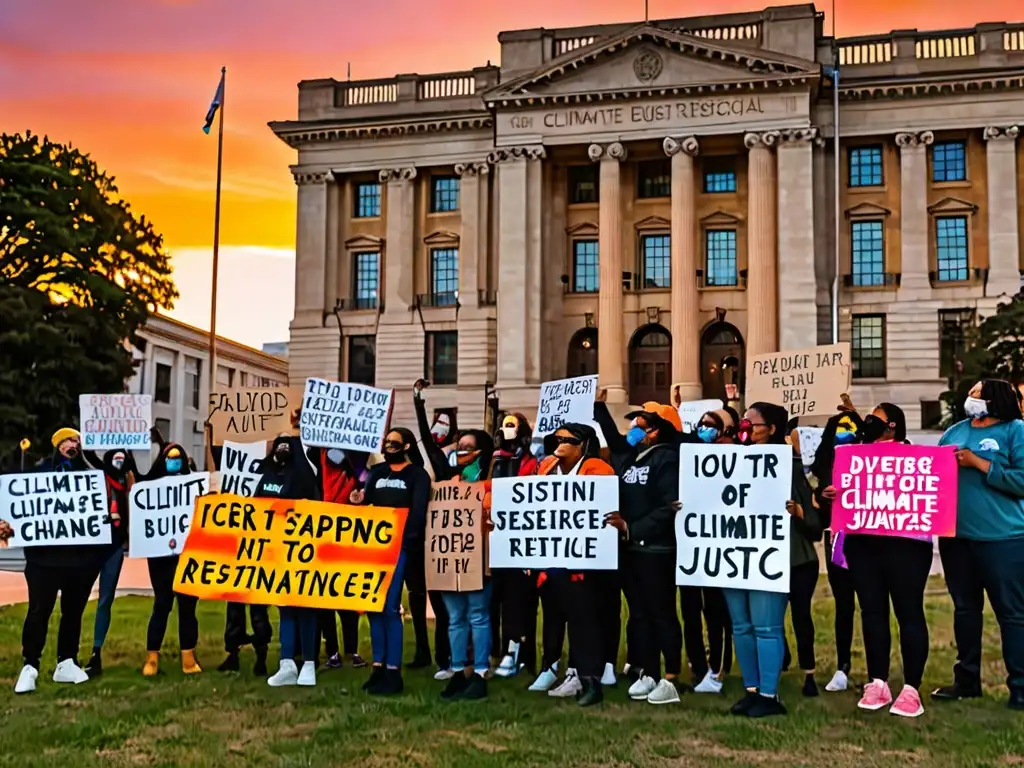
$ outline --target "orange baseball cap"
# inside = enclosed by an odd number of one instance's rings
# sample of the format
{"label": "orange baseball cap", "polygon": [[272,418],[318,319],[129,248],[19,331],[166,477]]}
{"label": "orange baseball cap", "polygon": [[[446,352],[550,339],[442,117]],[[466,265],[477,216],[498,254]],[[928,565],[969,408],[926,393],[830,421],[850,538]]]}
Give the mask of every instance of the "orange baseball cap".
{"label": "orange baseball cap", "polygon": [[671,426],[678,432],[682,433],[682,423],[677,409],[670,405],[660,403],[653,401],[649,401],[642,404],[641,409],[627,414],[626,418],[632,419],[642,415],[648,417],[663,421]]}

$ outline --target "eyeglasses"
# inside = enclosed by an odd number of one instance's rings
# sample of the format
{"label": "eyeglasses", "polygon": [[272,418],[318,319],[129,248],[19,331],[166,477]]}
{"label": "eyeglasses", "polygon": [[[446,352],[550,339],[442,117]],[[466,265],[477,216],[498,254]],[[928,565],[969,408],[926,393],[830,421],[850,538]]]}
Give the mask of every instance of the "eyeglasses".
{"label": "eyeglasses", "polygon": [[457,453],[461,455],[465,455],[476,452],[478,450],[475,445],[459,445],[457,448]]}
{"label": "eyeglasses", "polygon": [[555,439],[556,444],[561,445],[565,444],[574,446],[578,446],[582,444],[582,440],[578,438],[574,437],[556,436]]}

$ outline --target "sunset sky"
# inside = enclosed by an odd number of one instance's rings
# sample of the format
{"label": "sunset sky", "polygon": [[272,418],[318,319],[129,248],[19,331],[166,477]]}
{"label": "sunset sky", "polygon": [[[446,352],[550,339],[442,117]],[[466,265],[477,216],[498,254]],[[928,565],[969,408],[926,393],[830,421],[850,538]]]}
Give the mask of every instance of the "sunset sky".
{"label": "sunset sky", "polygon": [[[374,0],[0,0],[0,132],[34,131],[80,147],[117,178],[122,194],[165,235],[181,294],[173,315],[202,328],[208,327],[216,139],[200,130],[222,66],[228,67],[226,109],[219,333],[252,345],[287,339],[292,308],[295,188],[288,170],[295,154],[269,132],[267,121],[295,118],[298,80],[322,77],[344,78],[349,61],[354,79],[469,69],[500,58],[497,36],[500,30],[642,20],[644,0],[488,0]],[[1018,20],[1024,16],[1022,0],[836,0],[839,36],[888,32],[892,29],[968,27],[982,21]],[[652,19],[752,10],[784,0],[649,0]],[[828,14],[832,4],[818,4]]]}

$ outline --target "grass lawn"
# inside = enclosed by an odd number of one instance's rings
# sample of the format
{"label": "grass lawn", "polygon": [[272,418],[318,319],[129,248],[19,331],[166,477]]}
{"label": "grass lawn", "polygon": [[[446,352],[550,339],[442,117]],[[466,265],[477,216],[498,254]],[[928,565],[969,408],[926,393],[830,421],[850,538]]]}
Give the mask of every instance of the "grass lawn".
{"label": "grass lawn", "polygon": [[[1024,766],[1024,714],[1008,712],[995,621],[987,618],[984,673],[987,697],[982,701],[941,705],[925,700],[926,714],[912,721],[856,709],[857,693],[827,694],[807,701],[800,696],[800,672],[784,675],[782,694],[790,716],[757,722],[728,716],[726,709],[743,691],[735,666],[723,697],[686,695],[681,705],[658,707],[629,701],[621,684],[601,706],[582,711],[572,702],[526,692],[526,679],[492,682],[487,702],[443,704],[437,697],[441,687],[427,670],[406,673],[406,694],[386,701],[366,696],[359,689],[368,672],[350,669],[321,673],[316,689],[273,689],[251,675],[252,654],[243,652],[243,673],[226,676],[215,671],[222,658],[223,605],[201,604],[200,658],[208,671],[188,680],[180,672],[176,642],[176,618],[172,616],[162,676],[152,681],[140,676],[149,599],[121,598],[115,602],[113,623],[105,654],[105,676],[78,687],[58,686],[51,681],[56,625],[55,619],[37,693],[15,698],[12,687],[20,667],[20,635],[25,606],[0,609],[0,722],[3,726],[0,765],[82,767],[96,765],[197,766],[644,766],[968,766]],[[938,580],[928,600],[932,650],[924,688],[949,681],[954,657],[951,606]],[[831,601],[822,587],[816,609],[820,685],[828,680],[834,663]],[[854,679],[863,680],[864,669],[858,628],[854,652]],[[87,610],[81,661],[86,661],[94,604]],[[369,658],[368,630],[363,623],[364,654]],[[898,662],[891,682],[898,691]]]}

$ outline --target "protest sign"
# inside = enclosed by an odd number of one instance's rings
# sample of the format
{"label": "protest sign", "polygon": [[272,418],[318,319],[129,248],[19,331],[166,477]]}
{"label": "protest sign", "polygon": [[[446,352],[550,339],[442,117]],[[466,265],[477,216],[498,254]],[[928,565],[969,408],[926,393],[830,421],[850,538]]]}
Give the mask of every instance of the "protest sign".
{"label": "protest sign", "polygon": [[203,497],[197,501],[194,523],[175,574],[175,591],[200,598],[252,604],[381,612],[400,553],[407,510],[380,507],[339,505],[322,502],[243,497],[223,494]]}
{"label": "protest sign", "polygon": [[745,401],[748,405],[761,401],[778,404],[786,407],[791,417],[832,416],[842,394],[848,392],[851,380],[850,345],[846,342],[801,350],[766,354],[753,357],[748,364]]}
{"label": "protest sign", "polygon": [[833,480],[837,495],[833,505],[832,528],[851,534],[870,534],[916,538],[929,536],[952,537],[956,535],[958,484],[958,466],[953,447],[914,446],[897,443],[878,443],[862,445],[842,446],[836,449]]}
{"label": "protest sign", "polygon": [[109,544],[111,540],[105,479],[102,470],[76,472],[15,474],[0,475],[0,520],[7,521],[15,533],[8,543],[11,548],[92,544]]}
{"label": "protest sign", "polygon": [[434,483],[431,488],[431,499],[427,513],[426,542],[426,581],[428,590],[451,591],[476,591],[482,589],[484,572],[483,503],[482,484],[472,484],[456,480]]}
{"label": "protest sign", "polygon": [[212,431],[214,444],[220,445],[226,440],[245,443],[272,440],[283,433],[294,434],[293,417],[301,405],[303,391],[299,388],[234,388],[218,390],[209,396],[209,421]]}
{"label": "protest sign", "polygon": [[150,431],[153,425],[152,410],[152,395],[119,394],[111,395],[84,394],[79,396],[80,419],[82,447],[89,450],[111,450],[116,449],[149,450],[151,442]]}
{"label": "protest sign", "polygon": [[813,464],[817,450],[821,443],[823,432],[823,428],[815,427],[798,427],[797,430],[801,460],[804,467],[808,468]]}
{"label": "protest sign", "polygon": [[792,450],[788,445],[765,445],[743,446],[683,444],[680,448],[680,499],[682,506],[675,519],[678,570],[675,581],[679,585],[718,587],[788,593],[790,584],[790,517],[785,504],[791,498]]}
{"label": "protest sign", "polygon": [[268,452],[267,443],[261,441],[252,443],[237,443],[226,440],[223,445],[220,466],[220,493],[235,494],[251,498],[262,475],[261,465]]}
{"label": "protest sign", "polygon": [[491,518],[494,527],[489,538],[489,563],[491,568],[566,568],[574,570],[615,570],[618,566],[618,530],[604,524],[605,514],[619,509],[618,478],[613,476],[547,475],[521,478],[502,478],[493,480]]}
{"label": "protest sign", "polygon": [[681,402],[677,409],[679,413],[684,433],[690,433],[695,432],[703,415],[711,411],[719,410],[723,408],[723,402],[719,399],[707,399],[703,400]]}
{"label": "protest sign", "polygon": [[534,434],[542,437],[552,433],[565,423],[591,423],[594,418],[593,408],[597,389],[598,376],[591,375],[546,382],[542,385]]}
{"label": "protest sign", "polygon": [[188,535],[197,498],[208,492],[209,474],[204,472],[170,476],[154,480],[138,482],[132,488],[130,494],[130,510],[129,547],[130,555],[135,558],[148,558],[168,556],[181,553]]}
{"label": "protest sign", "polygon": [[306,382],[300,422],[300,432],[303,445],[375,453],[380,453],[389,423],[393,400],[393,390],[386,390],[358,384],[333,382],[310,377]]}

